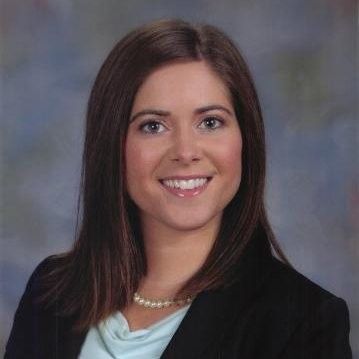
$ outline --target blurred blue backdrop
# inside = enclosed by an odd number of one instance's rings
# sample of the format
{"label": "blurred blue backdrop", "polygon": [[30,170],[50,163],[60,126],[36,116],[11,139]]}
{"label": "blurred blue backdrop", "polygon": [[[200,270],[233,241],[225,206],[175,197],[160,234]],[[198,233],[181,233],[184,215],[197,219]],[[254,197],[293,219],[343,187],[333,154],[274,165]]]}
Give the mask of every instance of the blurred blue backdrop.
{"label": "blurred blue backdrop", "polygon": [[35,265],[47,255],[68,249],[73,241],[75,222],[86,102],[97,71],[113,45],[129,30],[151,20],[168,17],[180,17],[186,20],[211,23],[221,28],[231,36],[243,51],[253,72],[263,109],[268,139],[268,161],[267,202],[270,218],[279,241],[294,266],[301,272],[325,288],[344,298],[349,305],[352,329],[351,340],[355,357],[358,353],[359,322],[358,278],[358,158],[356,112],[358,73],[356,60],[357,0],[265,0],[217,1],[213,0],[191,1],[158,0],[154,1],[82,0],[4,0],[1,6],[1,49],[2,135],[3,159],[1,167],[2,180],[1,287],[1,326],[0,339],[2,349],[9,334],[14,313],[27,280]]}

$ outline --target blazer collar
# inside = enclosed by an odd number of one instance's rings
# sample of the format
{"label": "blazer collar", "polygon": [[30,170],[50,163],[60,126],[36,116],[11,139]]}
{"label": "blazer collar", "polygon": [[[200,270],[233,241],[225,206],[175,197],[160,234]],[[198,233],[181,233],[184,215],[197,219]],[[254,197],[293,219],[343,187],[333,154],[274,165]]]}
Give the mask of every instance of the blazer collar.
{"label": "blazer collar", "polygon": [[204,351],[210,350],[211,346],[215,346],[220,337],[221,333],[225,333],[227,328],[233,320],[243,315],[246,308],[251,302],[253,297],[269,275],[271,271],[270,261],[272,257],[268,241],[261,236],[257,236],[247,246],[244,252],[238,267],[238,281],[229,287],[222,289],[202,292],[196,297],[177,330],[162,355],[160,359],[172,359],[179,358],[194,359],[202,358]]}

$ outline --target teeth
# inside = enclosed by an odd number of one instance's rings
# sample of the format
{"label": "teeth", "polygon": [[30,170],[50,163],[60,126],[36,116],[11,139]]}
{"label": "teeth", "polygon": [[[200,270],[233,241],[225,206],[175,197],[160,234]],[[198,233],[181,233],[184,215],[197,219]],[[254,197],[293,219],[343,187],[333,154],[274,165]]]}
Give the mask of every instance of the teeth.
{"label": "teeth", "polygon": [[207,178],[196,178],[198,179],[184,180],[165,180],[164,179],[163,184],[171,188],[178,188],[183,190],[188,189],[192,189],[203,186],[207,181]]}

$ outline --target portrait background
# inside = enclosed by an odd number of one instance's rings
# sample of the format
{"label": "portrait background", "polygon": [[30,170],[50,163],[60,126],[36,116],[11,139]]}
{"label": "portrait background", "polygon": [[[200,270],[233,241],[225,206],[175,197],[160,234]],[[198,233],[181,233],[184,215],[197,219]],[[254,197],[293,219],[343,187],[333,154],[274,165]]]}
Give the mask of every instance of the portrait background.
{"label": "portrait background", "polygon": [[0,319],[1,324],[0,345],[3,349],[9,334],[14,313],[29,276],[36,265],[46,256],[66,250],[70,247],[74,236],[86,104],[96,73],[113,45],[132,28],[158,18],[177,17],[192,21],[205,22],[218,26],[233,38],[243,52],[253,73],[264,115],[268,145],[267,207],[273,228],[282,247],[296,269],[320,285],[345,299],[349,306],[352,327],[351,340],[355,358],[359,353],[359,336],[358,265],[359,261],[358,238],[358,201],[357,90],[358,77],[357,58],[357,5],[355,0],[259,0],[207,1],[86,0],[3,0],[2,5],[1,34],[2,150],[1,174],[2,222],[0,270],[1,276]]}

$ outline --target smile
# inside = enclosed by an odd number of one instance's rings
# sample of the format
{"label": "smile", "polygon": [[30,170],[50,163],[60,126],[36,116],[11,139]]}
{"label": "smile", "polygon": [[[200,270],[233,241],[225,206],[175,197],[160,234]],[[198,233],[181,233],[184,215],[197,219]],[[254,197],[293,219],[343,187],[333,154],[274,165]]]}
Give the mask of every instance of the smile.
{"label": "smile", "polygon": [[192,189],[196,188],[201,187],[208,181],[207,178],[195,178],[197,179],[183,180],[164,180],[163,183],[166,187],[167,186],[171,188],[179,188],[184,190],[188,189]]}
{"label": "smile", "polygon": [[207,188],[208,184],[213,177],[199,177],[197,178],[193,178],[188,180],[180,179],[172,179],[160,180],[160,182],[163,186],[166,189],[172,194],[181,197],[191,197],[196,196],[203,192]]}

